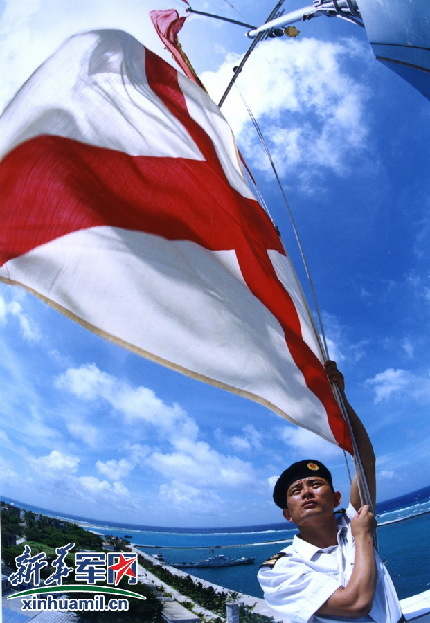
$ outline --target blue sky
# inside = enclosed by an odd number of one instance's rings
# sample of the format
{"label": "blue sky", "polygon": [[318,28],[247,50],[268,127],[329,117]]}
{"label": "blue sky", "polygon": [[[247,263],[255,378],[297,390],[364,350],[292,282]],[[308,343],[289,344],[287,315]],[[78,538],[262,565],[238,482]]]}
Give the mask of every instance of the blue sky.
{"label": "blue sky", "polygon": [[[331,353],[346,376],[349,397],[372,437],[377,455],[379,500],[383,500],[429,484],[430,375],[428,326],[430,311],[429,123],[430,104],[422,95],[374,59],[361,29],[340,20],[322,18],[299,26],[301,33],[297,40],[272,40],[259,45],[237,85],[260,123],[270,145],[298,223],[318,293]],[[0,284],[0,349],[1,425],[0,491],[3,495],[55,510],[103,519],[161,525],[240,525],[280,521],[280,513],[271,500],[271,483],[289,462],[306,457],[320,458],[332,468],[336,483],[346,496],[348,481],[343,455],[338,449],[306,431],[294,427],[261,406],[162,368],[99,338],[17,288]],[[96,27],[124,28],[159,52],[159,45],[147,22],[147,8],[184,8],[183,2],[122,1],[120,15],[117,2],[94,0],[89,8],[64,0],[0,1],[0,43],[6,79],[0,88],[0,109],[30,73],[69,34]],[[195,17],[184,25],[181,43],[214,96],[227,84],[234,66],[248,45],[242,29]],[[285,208],[237,93],[228,100],[224,110],[300,274],[299,260]],[[271,2],[208,1],[195,0],[194,7],[258,23],[271,10]],[[186,430],[195,441],[178,446],[177,439]],[[288,8],[302,5],[291,1]]]}

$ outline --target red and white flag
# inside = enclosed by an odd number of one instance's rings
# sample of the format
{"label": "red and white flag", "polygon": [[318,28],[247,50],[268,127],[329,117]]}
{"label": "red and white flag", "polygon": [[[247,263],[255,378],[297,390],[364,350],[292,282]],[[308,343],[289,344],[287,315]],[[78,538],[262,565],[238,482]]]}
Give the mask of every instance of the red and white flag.
{"label": "red and white flag", "polygon": [[0,279],[22,285],[86,326],[147,357],[192,376],[256,400],[298,424],[350,450],[348,433],[321,363],[322,359],[300,288],[272,222],[254,198],[243,177],[233,136],[219,109],[199,87],[123,31],[103,30],[72,37],[29,78],[0,118]]}
{"label": "red and white flag", "polygon": [[150,18],[155,30],[163,44],[173,57],[175,61],[185,74],[190,79],[203,87],[190,64],[188,59],[184,53],[178,39],[178,34],[182,27],[186,19],[185,17],[180,17],[177,11],[173,9],[164,9],[160,10],[154,10],[150,11]]}

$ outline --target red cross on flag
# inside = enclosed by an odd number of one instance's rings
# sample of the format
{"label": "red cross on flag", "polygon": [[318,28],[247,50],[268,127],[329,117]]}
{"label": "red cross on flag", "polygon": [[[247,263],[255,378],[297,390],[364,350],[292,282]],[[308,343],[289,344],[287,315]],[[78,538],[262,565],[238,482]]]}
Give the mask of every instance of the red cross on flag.
{"label": "red cross on flag", "polygon": [[194,377],[258,401],[288,419],[350,450],[349,436],[325,374],[322,359],[299,285],[274,227],[266,213],[255,200],[244,179],[232,133],[220,111],[203,90],[123,31],[104,30],[73,36],[29,78],[0,118],[0,188],[0,278],[5,282],[22,285],[85,326],[153,360]]}

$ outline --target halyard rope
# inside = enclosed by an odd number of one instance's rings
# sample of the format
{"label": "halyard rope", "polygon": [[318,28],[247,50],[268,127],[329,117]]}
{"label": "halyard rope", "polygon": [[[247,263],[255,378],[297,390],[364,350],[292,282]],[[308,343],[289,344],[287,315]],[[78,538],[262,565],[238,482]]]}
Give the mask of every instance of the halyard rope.
{"label": "halyard rope", "polygon": [[286,192],[279,175],[266,140],[256,119],[250,107],[244,98],[238,87],[236,87],[256,131],[261,145],[265,152],[273,172],[283,199],[299,251],[306,275],[310,286],[313,302],[318,319],[319,331],[315,327],[312,314],[309,312],[310,317],[315,334],[320,346],[325,360],[329,359],[328,351],[322,317],[315,286],[312,278],[300,235],[298,230],[296,221],[287,197]]}
{"label": "halyard rope", "polygon": [[[317,316],[319,327],[319,333],[315,326],[313,316],[309,309],[308,312],[313,328],[316,337],[320,345],[325,362],[329,360],[329,355],[321,311],[314,282],[312,277],[307,259],[294,215],[288,200],[285,189],[282,183],[267,142],[255,117],[249,105],[236,85],[239,94],[258,136],[260,143],[264,150],[268,159],[276,180],[283,199],[299,251],[311,292],[314,308]],[[348,427],[352,441],[354,453],[354,459],[358,476],[358,483],[360,496],[362,503],[369,505],[370,509],[374,512],[373,503],[371,498],[365,473],[360,457],[355,438],[350,423],[348,415],[348,411],[341,393],[333,383],[332,386],[342,413],[342,415]],[[345,450],[343,450],[345,462],[350,483],[353,483]]]}

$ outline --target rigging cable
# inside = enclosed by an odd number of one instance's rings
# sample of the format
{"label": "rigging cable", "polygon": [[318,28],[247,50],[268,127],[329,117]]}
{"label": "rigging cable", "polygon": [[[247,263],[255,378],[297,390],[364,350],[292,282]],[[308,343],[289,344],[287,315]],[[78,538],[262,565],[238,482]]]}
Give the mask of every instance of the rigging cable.
{"label": "rigging cable", "polygon": [[316,337],[321,347],[325,360],[329,359],[328,349],[323,325],[321,312],[314,283],[312,278],[300,235],[298,231],[297,224],[284,188],[266,140],[256,119],[251,109],[238,88],[239,94],[256,131],[261,144],[265,152],[276,179],[280,191],[287,211],[305,271],[311,290],[313,302],[317,316],[319,326],[318,331],[314,325],[311,312],[310,317]]}
{"label": "rigging cable", "polygon": [[[266,33],[259,33],[253,40],[250,46],[238,66],[235,70],[234,74],[222,96],[218,104],[220,109],[235,82],[242,70],[246,62],[254,49],[259,42],[266,37]],[[270,20],[275,17],[282,6],[285,0],[278,0],[278,1],[274,8],[270,13],[265,22],[271,21]]]}
{"label": "rigging cable", "polygon": [[210,17],[230,23],[254,29],[256,27],[247,23],[223,16],[193,9],[189,6],[186,10],[187,13],[190,13]]}

